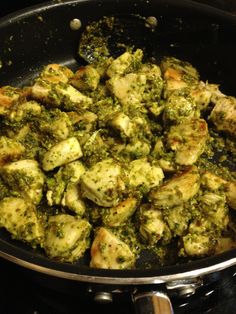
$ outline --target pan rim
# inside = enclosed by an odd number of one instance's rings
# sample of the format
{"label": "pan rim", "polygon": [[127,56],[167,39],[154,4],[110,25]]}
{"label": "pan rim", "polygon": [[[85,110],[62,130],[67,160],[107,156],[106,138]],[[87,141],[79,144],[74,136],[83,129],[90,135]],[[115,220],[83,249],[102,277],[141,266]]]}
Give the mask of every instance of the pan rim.
{"label": "pan rim", "polygon": [[[133,270],[106,270],[102,269],[98,270],[91,269],[87,267],[81,267],[77,265],[69,265],[61,263],[59,268],[55,269],[50,265],[56,265],[56,261],[51,263],[46,258],[42,257],[37,262],[37,256],[25,251],[21,259],[22,254],[21,249],[17,248],[19,251],[13,256],[11,244],[3,243],[0,239],[0,256],[12,262],[29,269],[62,278],[85,282],[110,284],[114,283],[114,277],[117,284],[133,285],[138,284],[150,284],[161,283],[180,279],[193,278],[204,275],[236,265],[236,250],[234,250],[215,256],[198,260],[187,264],[168,266],[162,269],[142,270],[137,269]],[[30,6],[23,10],[19,10],[0,19],[0,28],[30,16],[41,13],[46,10],[67,5],[71,5],[81,3],[91,2],[91,0],[67,0],[62,2],[53,2],[48,1],[38,5]],[[220,15],[236,25],[236,18],[232,15],[221,10],[202,4],[191,1],[183,0],[182,3],[193,5],[199,8],[211,8],[211,11],[217,15]],[[159,2],[173,3],[173,0],[161,1]],[[212,265],[212,259],[219,261]],[[104,3],[110,0],[103,0]],[[120,2],[125,2],[125,0],[121,0]],[[67,271],[63,271],[64,267]],[[173,270],[168,272],[168,270]]]}

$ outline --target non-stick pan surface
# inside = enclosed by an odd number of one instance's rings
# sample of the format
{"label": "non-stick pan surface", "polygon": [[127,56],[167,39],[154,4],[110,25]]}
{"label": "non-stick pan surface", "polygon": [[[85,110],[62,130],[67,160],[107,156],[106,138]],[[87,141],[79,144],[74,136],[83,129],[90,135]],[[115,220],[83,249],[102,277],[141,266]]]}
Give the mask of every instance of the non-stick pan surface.
{"label": "non-stick pan surface", "polygon": [[[115,34],[113,40],[128,41],[134,46],[144,49],[145,57],[159,60],[165,55],[175,56],[190,62],[199,70],[202,79],[211,82],[220,84],[222,92],[236,96],[235,82],[236,64],[235,60],[236,52],[236,18],[229,14],[213,8],[188,1],[160,0],[138,1],[122,0],[106,0],[100,1],[83,0],[79,1],[50,2],[37,6],[31,7],[7,16],[0,21],[0,58],[1,62],[0,77],[0,85],[22,86],[28,84],[36,76],[43,66],[49,63],[60,63],[75,69],[86,61],[78,55],[78,46],[81,35],[87,24],[104,16],[116,15],[124,25],[123,38]],[[131,284],[156,283],[169,280],[171,275],[178,274],[181,278],[185,273],[190,277],[214,271],[217,264],[218,270],[232,265],[236,263],[236,250],[231,251],[212,257],[170,266],[160,267],[155,259],[148,254],[143,254],[136,270],[124,270],[126,271],[92,269],[88,267],[88,256],[73,265],[50,260],[39,251],[33,250],[28,246],[13,240],[7,232],[0,229],[0,254],[4,257],[23,266],[39,271],[57,276],[76,280],[109,283],[115,277],[120,279],[119,283]],[[145,26],[141,17],[156,16],[158,23],[155,31]],[[75,18],[81,19],[82,28],[76,32],[70,29],[70,21]],[[120,52],[111,40],[110,44],[111,52],[114,56]],[[147,270],[141,266],[147,262],[153,266]]]}

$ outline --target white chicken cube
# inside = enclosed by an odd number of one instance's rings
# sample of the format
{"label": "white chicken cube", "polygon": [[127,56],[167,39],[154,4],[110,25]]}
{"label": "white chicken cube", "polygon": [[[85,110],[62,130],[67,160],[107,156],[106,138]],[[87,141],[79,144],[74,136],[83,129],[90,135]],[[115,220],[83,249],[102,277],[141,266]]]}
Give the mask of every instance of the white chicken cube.
{"label": "white chicken cube", "polygon": [[50,150],[45,153],[42,162],[42,167],[44,171],[49,171],[54,169],[55,168],[76,160],[83,156],[83,154],[80,145],[78,141],[75,137],[71,137],[69,138],[64,140],[53,146]]}
{"label": "white chicken cube", "polygon": [[101,227],[97,232],[94,240],[91,247],[91,258],[90,267],[98,268],[111,269],[126,269],[133,268],[135,263],[135,256],[132,252],[127,244],[122,241],[117,237],[109,230],[103,227]]}
{"label": "white chicken cube", "polygon": [[121,195],[125,188],[124,183],[122,179],[122,171],[121,167],[115,160],[111,159],[106,159],[97,163],[84,173],[81,178],[81,188],[83,197],[85,197],[91,200],[98,205],[106,207],[110,207],[115,206],[119,203]]}
{"label": "white chicken cube", "polygon": [[153,188],[159,185],[162,181],[164,177],[164,175],[162,169],[157,165],[151,163],[146,159],[148,158],[141,158],[143,159],[138,159],[131,162],[129,166],[129,173],[128,175],[129,179],[129,183],[131,187],[142,187],[147,192],[152,188]]}
{"label": "white chicken cube", "polygon": [[22,198],[14,197],[5,197],[0,203],[0,225],[8,230],[15,239],[21,240],[30,243],[34,246],[43,244],[44,232],[42,225],[37,215],[35,206],[30,202]]}
{"label": "white chicken cube", "polygon": [[38,162],[34,160],[28,159],[20,160],[15,162],[9,163],[2,167],[0,171],[5,182],[10,186],[13,191],[18,191],[22,197],[26,197],[29,200],[34,204],[38,204],[41,200],[43,191],[44,179],[44,175],[39,166]]}
{"label": "white chicken cube", "polygon": [[84,253],[89,246],[89,239],[91,228],[91,226],[87,220],[83,219],[73,216],[65,214],[59,214],[55,216],[51,216],[48,221],[48,225],[45,231],[45,241],[44,248],[48,257],[56,259],[65,262],[73,262],[82,257]]}

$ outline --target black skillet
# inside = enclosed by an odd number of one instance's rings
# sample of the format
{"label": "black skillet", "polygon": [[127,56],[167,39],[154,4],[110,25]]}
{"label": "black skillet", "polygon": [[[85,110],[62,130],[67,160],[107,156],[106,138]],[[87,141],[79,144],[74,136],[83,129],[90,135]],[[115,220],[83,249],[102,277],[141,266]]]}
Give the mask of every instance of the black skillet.
{"label": "black skillet", "polygon": [[[158,60],[166,54],[190,61],[200,72],[202,80],[221,84],[221,91],[227,94],[236,96],[235,74],[236,70],[236,17],[217,9],[189,1],[179,0],[103,0],[99,1],[89,0],[49,2],[40,5],[34,6],[7,16],[0,20],[0,85],[22,86],[30,83],[44,65],[52,62],[61,63],[75,69],[80,65],[86,63],[86,52],[82,59],[78,54],[78,46],[81,35],[87,24],[104,16],[115,15],[123,26],[124,30],[123,35],[115,33],[110,37],[109,44],[111,54],[115,56],[122,51],[115,44],[117,40],[122,41],[144,49],[145,57]],[[157,305],[164,301],[165,313],[170,313],[171,307],[166,294],[155,292],[142,293],[138,290],[148,291],[150,284],[154,284],[155,290],[159,289],[159,284],[164,282],[168,289],[180,289],[185,288],[194,290],[205,275],[216,272],[236,264],[236,249],[216,256],[185,263],[161,267],[149,256],[143,256],[137,270],[111,270],[93,269],[88,267],[86,258],[73,265],[50,260],[39,251],[35,251],[23,244],[11,239],[8,233],[0,229],[0,255],[13,262],[37,272],[70,280],[102,285],[104,293],[107,286],[133,286],[137,292],[134,297],[137,307],[137,311],[147,312],[147,305],[149,313],[162,313]],[[155,16],[158,23],[155,29],[145,26],[145,17]],[[77,31],[70,29],[70,21],[76,18],[82,21],[82,27]],[[145,269],[141,266],[148,260],[153,266],[149,269]]]}

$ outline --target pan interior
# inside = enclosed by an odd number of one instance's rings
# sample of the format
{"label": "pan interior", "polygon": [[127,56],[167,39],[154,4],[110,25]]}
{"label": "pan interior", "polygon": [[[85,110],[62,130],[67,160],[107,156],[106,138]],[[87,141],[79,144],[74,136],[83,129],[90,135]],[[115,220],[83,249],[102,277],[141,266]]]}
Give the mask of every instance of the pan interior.
{"label": "pan interior", "polygon": [[[79,41],[88,23],[100,20],[104,15],[115,17],[117,26],[109,34],[108,46],[112,56],[117,57],[123,50],[123,44],[143,49],[145,58],[159,62],[163,56],[173,56],[190,62],[198,69],[203,80],[220,84],[223,93],[236,96],[234,79],[236,71],[235,57],[236,53],[236,20],[227,17],[216,10],[211,14],[202,6],[196,10],[180,1],[179,6],[171,1],[150,1],[148,5],[136,0],[136,6],[132,0],[125,7],[125,1],[111,5],[108,1],[97,2],[93,1],[71,1],[51,6],[45,5],[37,6],[22,14],[18,14],[0,23],[0,58],[1,62],[0,77],[1,85],[24,86],[30,84],[41,70],[43,65],[50,63],[59,63],[67,66],[73,70],[90,61],[85,55],[78,53]],[[0,233],[0,241],[5,249],[10,255],[17,248],[18,258],[23,258],[37,263],[37,259],[47,267],[57,267],[54,263],[43,256],[40,250],[36,251],[23,244],[11,239],[8,233],[1,228]],[[142,269],[144,263],[149,264],[158,273],[166,273],[150,252],[143,252],[137,267]],[[89,251],[76,265],[66,265],[66,269],[73,272],[82,271],[84,265],[86,272],[89,259]],[[204,266],[214,262],[214,258],[207,258],[195,263],[186,263],[183,267],[179,265],[179,270],[190,269],[196,267],[193,265]],[[82,22],[82,28],[77,31],[72,31],[69,26],[70,22],[73,18],[79,18]],[[146,25],[149,16],[155,16],[158,25],[154,28]],[[234,251],[221,255],[217,260],[220,261],[235,255]],[[176,272],[177,268],[166,267],[166,272]],[[173,259],[173,266],[177,262]],[[60,269],[63,265],[57,265]],[[173,251],[173,256],[177,252]]]}

